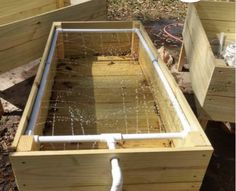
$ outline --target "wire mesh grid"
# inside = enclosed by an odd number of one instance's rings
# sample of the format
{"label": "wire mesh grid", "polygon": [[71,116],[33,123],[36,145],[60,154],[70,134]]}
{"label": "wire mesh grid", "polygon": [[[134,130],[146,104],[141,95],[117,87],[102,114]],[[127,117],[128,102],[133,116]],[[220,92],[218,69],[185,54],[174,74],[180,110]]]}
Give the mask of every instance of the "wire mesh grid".
{"label": "wire mesh grid", "polygon": [[[50,94],[50,100],[42,100],[41,107],[47,110],[46,114],[39,117],[36,126],[44,125],[44,135],[86,135],[108,133],[151,133],[166,132],[160,115],[158,104],[153,96],[153,90],[151,85],[146,78],[138,61],[138,52],[134,50],[131,51],[132,41],[135,37],[134,34],[126,32],[122,33],[88,33],[84,32],[68,33],[64,32],[59,35],[57,42],[57,49],[54,55],[53,61],[56,65],[49,70],[53,75],[47,81],[53,83],[52,88],[46,89],[45,94]],[[84,148],[95,148],[98,143],[83,144]],[[75,143],[72,147],[81,148],[81,143]],[[61,144],[60,149],[67,149],[67,144]],[[49,147],[55,150],[55,145],[51,143]],[[60,55],[60,50],[63,46],[63,56]]]}

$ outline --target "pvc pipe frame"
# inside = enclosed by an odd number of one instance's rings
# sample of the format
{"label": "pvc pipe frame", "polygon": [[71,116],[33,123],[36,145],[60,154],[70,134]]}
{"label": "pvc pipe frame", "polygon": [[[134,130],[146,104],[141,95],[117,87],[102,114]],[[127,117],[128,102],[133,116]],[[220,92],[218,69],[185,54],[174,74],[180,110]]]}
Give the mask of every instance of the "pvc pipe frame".
{"label": "pvc pipe frame", "polygon": [[[29,122],[26,132],[27,135],[33,135],[33,132],[36,125],[37,117],[39,113],[40,105],[43,96],[43,92],[46,84],[46,80],[50,69],[50,67],[55,50],[57,39],[59,32],[88,32],[95,33],[99,32],[108,33],[114,32],[118,33],[129,32],[136,33],[140,40],[144,48],[148,54],[158,75],[162,82],[170,100],[171,101],[176,112],[183,127],[183,129],[181,132],[167,133],[161,133],[139,134],[118,134],[120,135],[118,139],[112,134],[104,134],[109,135],[113,137],[117,140],[130,140],[157,139],[180,138],[185,138],[190,130],[190,125],[185,115],[174,94],[169,83],[165,77],[159,64],[154,54],[150,49],[147,44],[140,30],[136,28],[130,29],[67,29],[57,28],[53,37],[52,43],[49,51],[48,58],[46,62],[44,70],[39,88],[33,108]],[[37,142],[81,142],[102,141],[104,136],[104,135],[77,135],[73,136],[37,136],[36,138]]]}

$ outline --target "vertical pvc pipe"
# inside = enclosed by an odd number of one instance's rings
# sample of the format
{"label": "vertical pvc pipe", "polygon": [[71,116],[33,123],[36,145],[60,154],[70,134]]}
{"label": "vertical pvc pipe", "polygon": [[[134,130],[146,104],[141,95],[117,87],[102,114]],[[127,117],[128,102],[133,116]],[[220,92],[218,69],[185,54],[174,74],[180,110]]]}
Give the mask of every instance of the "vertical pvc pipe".
{"label": "vertical pvc pipe", "polygon": [[[111,161],[111,167],[112,181],[112,185],[110,191],[122,191],[123,183],[123,177],[121,169],[119,163],[119,159],[117,158],[112,158]],[[111,150],[115,150],[116,148],[116,141],[113,136],[108,136],[107,139],[107,144],[109,149]]]}
{"label": "vertical pvc pipe", "polygon": [[110,191],[122,191],[123,183],[123,179],[122,172],[120,167],[118,158],[115,158],[111,159],[111,168],[113,169],[111,169],[113,181],[112,184]]}

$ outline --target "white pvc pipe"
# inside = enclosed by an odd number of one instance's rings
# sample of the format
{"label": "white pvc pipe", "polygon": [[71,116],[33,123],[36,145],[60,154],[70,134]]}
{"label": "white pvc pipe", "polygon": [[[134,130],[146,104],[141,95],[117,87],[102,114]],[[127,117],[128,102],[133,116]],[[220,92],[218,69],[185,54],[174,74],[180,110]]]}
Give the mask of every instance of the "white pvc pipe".
{"label": "white pvc pipe", "polygon": [[139,29],[136,29],[136,33],[138,36],[144,48],[148,54],[158,75],[162,82],[169,98],[170,99],[177,114],[183,127],[184,132],[189,132],[190,130],[190,125],[182,109],[177,100],[169,83],[165,77],[159,64],[153,52],[151,51],[142,35]]}
{"label": "white pvc pipe", "polygon": [[179,0],[185,3],[192,3],[199,2],[201,0]]}
{"label": "white pvc pipe", "polygon": [[117,33],[132,32],[130,33],[135,32],[135,28],[131,29],[67,29],[57,28],[56,30],[59,32],[87,32],[96,33],[100,32],[105,33],[109,33],[113,32]]}
{"label": "white pvc pipe", "polygon": [[[123,177],[121,169],[119,163],[119,159],[117,158],[112,158],[111,161],[111,167],[112,181],[112,185],[110,191],[122,191],[123,183]],[[107,135],[103,136],[106,140],[109,150],[115,150],[116,148],[116,142],[117,140],[115,138],[108,134],[108,137]]]}
{"label": "white pvc pipe", "polygon": [[35,100],[31,114],[26,132],[27,135],[32,135],[35,127],[40,108],[40,106],[42,99],[44,91],[46,84],[47,77],[49,73],[52,60],[55,49],[58,36],[59,32],[56,30],[54,35],[53,38],[52,42],[48,56],[42,76],[41,81],[39,85],[39,89],[36,97]]}
{"label": "white pvc pipe", "polygon": [[187,134],[186,130],[181,132],[165,133],[156,133],[136,134],[111,134],[91,135],[76,135],[56,136],[40,136],[36,135],[34,136],[35,140],[35,142],[44,143],[61,143],[80,142],[107,142],[108,139],[112,138],[117,141],[128,140],[134,140],[153,139],[169,139],[176,138],[183,139]]}
{"label": "white pvc pipe", "polygon": [[115,158],[114,158],[112,159],[111,160],[111,164],[112,180],[112,185],[110,191],[122,191],[123,183],[123,177],[121,169],[119,163],[119,159]]}
{"label": "white pvc pipe", "polygon": [[102,143],[101,135],[78,135],[54,136],[41,136],[35,135],[34,138],[35,142],[42,143],[63,143],[80,142],[97,142],[101,141]]}

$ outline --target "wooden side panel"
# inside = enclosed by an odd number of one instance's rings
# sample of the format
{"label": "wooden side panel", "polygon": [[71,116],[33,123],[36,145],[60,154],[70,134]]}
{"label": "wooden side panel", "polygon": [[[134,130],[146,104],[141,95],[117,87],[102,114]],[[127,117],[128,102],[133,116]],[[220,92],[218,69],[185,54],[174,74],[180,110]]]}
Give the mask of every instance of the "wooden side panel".
{"label": "wooden side panel", "polygon": [[26,127],[28,124],[30,116],[32,109],[37,93],[41,79],[45,65],[45,64],[48,54],[53,37],[53,34],[55,30],[55,24],[54,24],[51,29],[49,37],[47,41],[45,51],[44,49],[44,54],[41,60],[41,62],[38,69],[37,74],[35,78],[34,82],[32,86],[30,94],[28,99],[22,116],[13,142],[11,146],[14,150],[16,148],[20,139],[21,135],[23,135]]}
{"label": "wooden side panel", "polygon": [[218,121],[226,121],[235,122],[235,68],[222,66],[217,66],[215,69],[211,79],[211,83],[210,83],[208,91],[203,108],[208,118]]}
{"label": "wooden side panel", "polygon": [[[153,184],[127,185],[124,186],[125,190],[126,191],[142,191],[146,190],[151,191],[158,191],[156,190],[165,191],[190,191],[188,190],[195,191],[199,191],[199,189],[201,185],[201,183],[197,182],[191,182],[189,183],[167,183]],[[79,187],[79,191],[106,191],[110,190],[111,186],[110,185],[104,186],[100,186],[87,186]],[[64,189],[66,188],[58,188],[55,190],[60,191],[68,191]],[[73,190],[78,188],[74,186],[74,187],[67,189],[69,190]],[[36,189],[33,191],[41,191],[41,187],[40,189]],[[43,190],[49,191],[49,190],[51,191],[51,189],[45,189]]]}
{"label": "wooden side panel", "polygon": [[[130,54],[131,42],[131,37],[132,33],[115,33],[117,32],[109,33],[103,33],[105,32],[97,33],[88,33],[84,32],[80,33],[66,33],[65,31],[64,36],[65,56],[69,56],[77,57],[75,56],[94,55],[105,55],[116,56]],[[101,28],[110,29],[121,29],[132,28],[132,22],[106,22],[102,21],[100,22],[81,22],[69,23],[71,22],[62,23],[62,28],[81,28],[79,29],[88,28],[94,28],[103,29]]]}
{"label": "wooden side panel", "polygon": [[[29,17],[33,16],[49,11],[59,8],[58,5],[59,0],[46,0],[48,1],[38,0],[0,0],[0,5],[1,3],[0,10],[0,14],[1,12],[0,19],[0,25],[19,20]],[[64,4],[60,3],[61,7]]]}
{"label": "wooden side panel", "polygon": [[235,19],[235,2],[218,2],[202,1],[197,3],[196,2],[195,6],[197,9],[200,19],[206,19],[222,21],[234,21]]}
{"label": "wooden side panel", "polygon": [[203,19],[205,20],[201,20],[201,22],[208,36],[209,33],[212,37],[214,33],[216,34],[221,32],[228,33],[235,33],[235,21],[223,21],[211,20],[207,20]]}
{"label": "wooden side panel", "polygon": [[12,153],[11,160],[16,177],[18,186],[21,191],[33,191],[46,190],[55,191],[60,189],[65,191],[70,190],[107,190],[111,184],[110,159],[115,155],[119,157],[120,163],[124,178],[124,190],[128,191],[139,190],[153,186],[152,190],[159,189],[158,186],[161,186],[165,190],[195,190],[199,190],[206,169],[211,155],[211,150],[203,147],[201,147],[192,151],[186,151],[182,150],[176,151],[169,149],[160,151],[156,150],[146,150],[146,152],[132,150],[120,151],[116,154],[110,152],[105,154],[104,151],[89,151],[75,151],[53,152],[48,152]]}
{"label": "wooden side panel", "polygon": [[21,65],[25,64],[30,61],[38,58],[42,55],[52,22],[56,21],[65,20],[102,20],[106,18],[106,4],[105,0],[83,0],[81,3],[71,6],[54,11],[31,18],[26,19],[18,22],[0,26],[0,42],[1,46],[0,51],[0,73],[4,72],[11,69]]}
{"label": "wooden side panel", "polygon": [[203,108],[205,112],[205,117],[208,119],[218,121],[228,121],[234,123],[235,121],[235,98],[233,97],[216,96],[212,95],[207,95],[205,103]]}
{"label": "wooden side panel", "polygon": [[231,67],[226,67],[216,66],[212,76],[210,86],[209,84],[208,95],[216,96],[229,97],[235,98],[235,68]]}
{"label": "wooden side panel", "polygon": [[210,38],[217,38],[216,34],[221,32],[232,34],[236,33],[235,32],[235,2],[206,2],[202,1],[198,3],[197,3],[195,7],[196,7],[197,11],[207,35]]}
{"label": "wooden side panel", "polygon": [[71,56],[75,57],[87,55],[87,56],[92,55],[90,56],[96,55],[117,56],[130,54],[131,46],[131,33],[92,33],[83,33],[85,32],[81,33],[69,34],[65,33],[64,36],[65,57]]}
{"label": "wooden side panel", "polygon": [[200,104],[203,106],[205,98],[211,78],[215,65],[215,59],[206,35],[194,5],[189,5],[188,12],[183,32],[183,36],[184,36],[183,40],[188,63],[190,64],[190,70],[192,85],[195,94]]}

